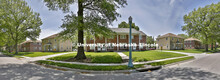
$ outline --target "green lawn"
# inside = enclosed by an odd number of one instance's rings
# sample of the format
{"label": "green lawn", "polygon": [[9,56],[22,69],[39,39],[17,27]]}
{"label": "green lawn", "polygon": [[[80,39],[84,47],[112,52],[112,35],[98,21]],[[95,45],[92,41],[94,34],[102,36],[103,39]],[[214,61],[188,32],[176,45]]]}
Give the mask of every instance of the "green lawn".
{"label": "green lawn", "polygon": [[5,53],[5,55],[17,57],[25,56],[30,57],[34,57],[45,56],[54,54],[63,53],[65,52],[19,52],[19,53],[15,55],[15,53]]}
{"label": "green lawn", "polygon": [[[137,62],[148,61],[162,59],[176,57],[187,56],[183,54],[182,54],[167,52],[163,52],[152,50],[148,51],[133,51],[132,53],[132,57],[133,61]],[[128,56],[129,56],[129,52],[122,52],[125,54]]]}
{"label": "green lawn", "polygon": [[[100,71],[104,71],[119,70],[123,70],[130,69],[126,66],[128,65],[113,66],[94,66],[82,65],[76,64],[62,63],[55,62],[49,61],[39,60],[41,61],[37,61],[37,63],[42,64],[53,65],[61,67],[65,67],[69,68],[78,69],[93,70]],[[139,64],[138,67],[140,66]]]}
{"label": "green lawn", "polygon": [[[190,53],[205,53],[206,52],[205,49],[187,49],[183,50],[170,50],[173,51],[183,52]],[[208,53],[213,53],[219,51],[217,50],[211,50],[209,49]]]}
{"label": "green lawn", "polygon": [[[65,67],[69,68],[78,69],[93,70],[100,71],[105,71],[120,70],[124,70],[133,69],[142,68],[147,64],[142,64],[134,65],[134,68],[128,68],[127,65],[111,66],[93,66],[83,65],[77,64],[61,63],[49,61],[41,60],[39,61],[37,61],[37,63],[42,64],[52,65],[61,67]],[[190,57],[186,57],[177,59],[162,61],[161,62],[149,63],[148,65],[156,66],[159,65],[164,65],[173,63],[186,60],[195,58],[191,56]]]}
{"label": "green lawn", "polygon": [[195,58],[192,56],[188,56],[190,57],[186,57],[177,59],[168,60],[159,62],[149,63],[148,65],[156,66],[160,65],[164,65],[173,63],[182,61],[191,59]]}
{"label": "green lawn", "polygon": [[[86,57],[91,60],[88,62],[95,63],[121,63],[122,61],[121,57],[115,52],[85,52]],[[53,60],[64,61],[69,59],[75,57],[77,53],[70,53],[72,54],[68,54],[55,57],[49,58],[47,59],[49,60]]]}

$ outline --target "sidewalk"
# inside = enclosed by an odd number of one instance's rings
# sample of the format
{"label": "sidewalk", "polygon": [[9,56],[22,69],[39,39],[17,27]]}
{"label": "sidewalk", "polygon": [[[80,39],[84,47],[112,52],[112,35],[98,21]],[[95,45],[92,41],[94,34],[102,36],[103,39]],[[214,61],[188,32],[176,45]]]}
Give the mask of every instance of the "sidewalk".
{"label": "sidewalk", "polygon": [[[82,65],[95,66],[115,66],[124,65],[128,65],[128,62],[124,63],[107,63],[109,64],[105,63],[88,63],[74,62],[69,62],[61,61],[49,60],[45,60],[48,61],[56,62],[63,63],[76,64]],[[190,57],[188,56],[184,56],[182,57],[176,57],[163,59],[150,61],[142,62],[133,62],[133,64],[136,64],[134,65],[139,64],[145,64],[150,63],[163,61],[175,59],[187,57]]]}
{"label": "sidewalk", "polygon": [[209,55],[211,54],[202,53],[200,54],[194,53],[188,53],[175,51],[167,51],[163,50],[162,52],[171,52],[175,53],[184,54],[190,56],[194,56],[197,60],[197,58],[201,58]]}
{"label": "sidewalk", "polygon": [[31,57],[21,56],[25,58],[23,59],[29,62],[31,62],[39,60],[46,60],[48,58],[59,56],[67,54],[73,53],[75,52],[65,52],[67,53],[62,53],[50,55],[37,57]]}
{"label": "sidewalk", "polygon": [[128,56],[121,52],[117,52],[120,57],[121,55],[121,57],[123,61],[124,62],[128,62],[129,58]]}

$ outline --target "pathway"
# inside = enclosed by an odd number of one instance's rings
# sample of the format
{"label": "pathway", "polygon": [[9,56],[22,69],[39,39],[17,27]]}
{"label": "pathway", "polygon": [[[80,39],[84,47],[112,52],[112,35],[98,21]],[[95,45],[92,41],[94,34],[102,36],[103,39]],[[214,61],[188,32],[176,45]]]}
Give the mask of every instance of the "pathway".
{"label": "pathway", "polygon": [[67,53],[62,53],[50,55],[45,56],[33,57],[28,57],[22,56],[25,58],[23,59],[29,62],[31,62],[39,60],[46,60],[48,58],[59,56],[67,54],[73,53],[75,52],[65,52]]}
{"label": "pathway", "polygon": [[127,62],[129,59],[129,57],[123,53],[122,52],[117,52],[119,56],[120,55],[123,61],[123,62]]}

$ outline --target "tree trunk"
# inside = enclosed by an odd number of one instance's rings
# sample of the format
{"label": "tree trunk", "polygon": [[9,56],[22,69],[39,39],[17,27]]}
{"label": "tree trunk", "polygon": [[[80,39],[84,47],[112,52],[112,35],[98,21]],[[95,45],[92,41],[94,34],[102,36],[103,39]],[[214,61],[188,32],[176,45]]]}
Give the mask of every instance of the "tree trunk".
{"label": "tree trunk", "polygon": [[16,44],[18,44],[16,39],[15,48],[15,54],[18,54],[18,45]]}
{"label": "tree trunk", "polygon": [[211,50],[213,50],[213,41],[211,44]]}
{"label": "tree trunk", "polygon": [[208,44],[205,44],[205,51],[208,52]]}
{"label": "tree trunk", "polygon": [[[83,17],[83,9],[82,0],[78,0],[78,43],[80,44],[84,44],[83,37],[83,30],[84,26]],[[86,59],[86,57],[84,51],[84,46],[78,46],[78,49],[77,54],[75,58],[75,59],[80,60]]]}

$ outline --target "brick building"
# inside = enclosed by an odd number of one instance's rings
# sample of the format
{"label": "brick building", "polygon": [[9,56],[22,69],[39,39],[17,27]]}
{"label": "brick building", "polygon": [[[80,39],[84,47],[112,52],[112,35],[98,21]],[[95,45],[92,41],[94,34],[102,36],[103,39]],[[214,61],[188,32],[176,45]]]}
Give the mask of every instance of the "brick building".
{"label": "brick building", "polygon": [[204,48],[204,47],[200,40],[193,38],[189,38],[185,40],[184,39],[184,43],[185,49],[200,49]]}
{"label": "brick building", "polygon": [[29,41],[26,41],[18,45],[18,50],[21,52],[40,52],[41,50],[41,41],[37,40],[38,41],[27,40]]}
{"label": "brick building", "polygon": [[[109,28],[116,33],[116,35],[112,35],[111,38],[99,37],[97,37],[89,39],[86,40],[86,44],[109,44],[109,46],[105,47],[107,46],[102,47],[98,46],[88,46],[86,47],[86,51],[128,51],[129,49],[129,47],[123,44],[129,44],[129,28]],[[132,29],[132,43],[137,45],[138,46],[134,46],[133,45],[132,50],[146,50],[146,46],[141,45],[140,47],[139,44],[146,44],[146,34],[144,32],[135,30],[136,29]],[[120,44],[125,46],[113,46],[113,44]]]}

